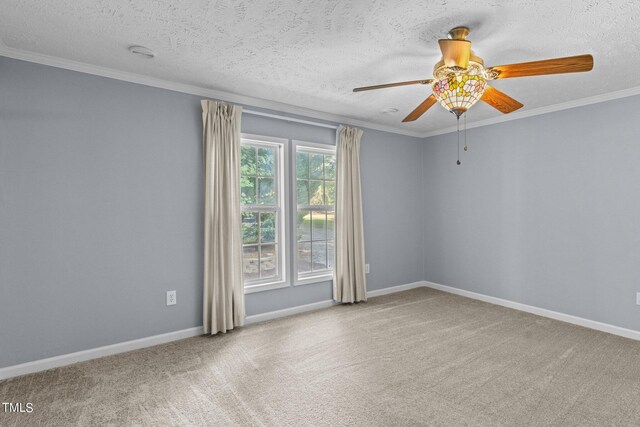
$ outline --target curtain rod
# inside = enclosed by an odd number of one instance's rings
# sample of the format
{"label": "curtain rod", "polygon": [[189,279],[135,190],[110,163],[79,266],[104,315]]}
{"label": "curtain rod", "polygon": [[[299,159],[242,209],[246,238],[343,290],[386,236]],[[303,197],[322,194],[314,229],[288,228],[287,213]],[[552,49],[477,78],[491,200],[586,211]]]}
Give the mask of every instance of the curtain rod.
{"label": "curtain rod", "polygon": [[272,118],[282,120],[299,123],[320,127],[332,129],[338,129],[338,126],[329,124],[311,121],[300,119],[279,115],[257,111],[247,109],[243,109],[243,113],[260,116]]}

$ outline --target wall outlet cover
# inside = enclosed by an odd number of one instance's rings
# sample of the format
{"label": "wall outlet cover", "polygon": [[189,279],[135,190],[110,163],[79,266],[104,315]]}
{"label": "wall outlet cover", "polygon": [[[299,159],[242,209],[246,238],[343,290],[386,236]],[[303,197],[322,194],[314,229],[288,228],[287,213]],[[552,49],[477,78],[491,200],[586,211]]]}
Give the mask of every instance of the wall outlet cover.
{"label": "wall outlet cover", "polygon": [[369,264],[365,264],[365,273],[368,274],[370,273],[370,266]]}
{"label": "wall outlet cover", "polygon": [[639,305],[640,305],[640,292],[637,292],[636,297],[636,304]]}
{"label": "wall outlet cover", "polygon": [[174,290],[172,291],[167,291],[166,296],[166,304],[167,306],[174,305],[177,303],[176,295],[176,291]]}

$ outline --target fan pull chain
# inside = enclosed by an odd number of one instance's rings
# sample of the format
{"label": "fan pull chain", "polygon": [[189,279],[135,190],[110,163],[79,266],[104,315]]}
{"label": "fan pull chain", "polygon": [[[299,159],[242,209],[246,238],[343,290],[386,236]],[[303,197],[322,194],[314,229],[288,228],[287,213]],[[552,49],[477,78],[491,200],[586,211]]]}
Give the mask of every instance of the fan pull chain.
{"label": "fan pull chain", "polygon": [[467,129],[466,112],[464,115],[464,151],[466,152],[468,151],[467,140]]}
{"label": "fan pull chain", "polygon": [[461,165],[460,156],[460,133],[459,120],[459,116],[457,116],[457,148],[458,152],[457,165]]}

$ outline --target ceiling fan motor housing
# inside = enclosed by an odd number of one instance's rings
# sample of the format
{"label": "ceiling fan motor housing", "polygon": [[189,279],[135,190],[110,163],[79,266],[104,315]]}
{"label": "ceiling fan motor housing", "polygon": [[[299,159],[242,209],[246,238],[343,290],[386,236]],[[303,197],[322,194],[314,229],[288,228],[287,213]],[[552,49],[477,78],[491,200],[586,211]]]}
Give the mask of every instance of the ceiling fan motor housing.
{"label": "ceiling fan motor housing", "polygon": [[441,60],[435,65],[433,74],[436,79],[441,80],[449,78],[454,75],[480,75],[486,78],[483,59],[475,54],[471,49],[471,42],[465,39],[469,34],[469,28],[463,26],[454,28],[448,32],[448,39],[442,39],[438,41],[443,55]]}

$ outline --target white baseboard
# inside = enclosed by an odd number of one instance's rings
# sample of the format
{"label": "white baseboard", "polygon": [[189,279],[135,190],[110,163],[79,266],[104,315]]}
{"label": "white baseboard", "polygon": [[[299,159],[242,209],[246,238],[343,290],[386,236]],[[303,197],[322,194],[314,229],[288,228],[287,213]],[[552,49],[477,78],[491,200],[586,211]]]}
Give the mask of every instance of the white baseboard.
{"label": "white baseboard", "polygon": [[306,312],[313,311],[324,308],[327,308],[337,304],[334,300],[326,300],[318,302],[274,311],[248,316],[245,319],[245,325],[252,324],[274,319],[293,315]]}
{"label": "white baseboard", "polygon": [[380,296],[392,293],[399,292],[407,290],[425,286],[425,281],[420,281],[407,284],[393,286],[367,292],[367,298]]}
{"label": "white baseboard", "polygon": [[[0,380],[68,365],[97,358],[135,350],[203,334],[202,326],[119,343],[72,353],[34,361],[8,367],[0,368]],[[633,330],[524,304],[448,286],[426,281],[422,281],[370,291],[366,294],[369,298],[421,287],[427,287],[462,296],[522,311],[557,320],[640,341],[640,331]],[[247,316],[245,324],[251,324],[273,319],[330,307],[337,304],[332,299],[309,304],[255,315]]]}
{"label": "white baseboard", "polygon": [[[7,367],[0,369],[0,380],[68,365],[75,363],[139,349],[195,336],[202,335],[203,331],[202,326],[124,342],[62,355]],[[338,304],[332,299],[290,308],[249,316],[245,320],[245,324],[250,324],[301,313],[329,307]],[[372,297],[405,290],[422,286],[422,281],[408,284],[390,287],[368,292],[368,297]]]}
{"label": "white baseboard", "polygon": [[[339,304],[331,299],[318,302],[284,309],[248,316],[246,317],[245,322],[246,325],[302,313],[330,307]],[[369,298],[388,294],[424,286],[424,282],[414,282],[408,284],[393,286],[367,292],[367,297]]]}
{"label": "white baseboard", "polygon": [[34,361],[8,367],[0,368],[0,380],[31,373],[38,372],[75,363],[139,349],[195,336],[203,335],[203,327],[195,327],[178,331],[143,338],[90,349],[39,360]]}
{"label": "white baseboard", "polygon": [[542,308],[528,305],[499,298],[431,282],[425,281],[423,286],[466,297],[522,311],[549,318],[608,333],[636,340],[640,340],[640,331],[625,328],[579,317]]}

